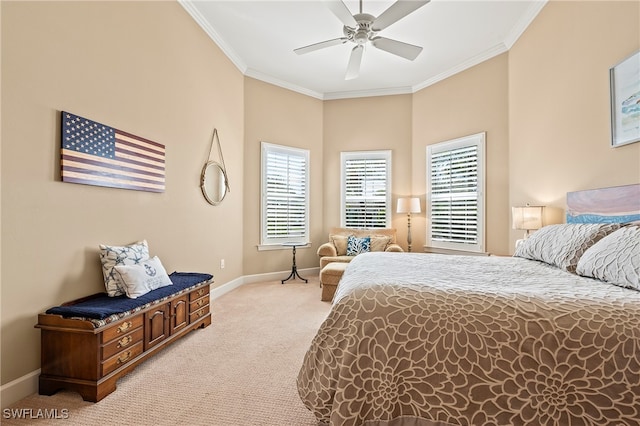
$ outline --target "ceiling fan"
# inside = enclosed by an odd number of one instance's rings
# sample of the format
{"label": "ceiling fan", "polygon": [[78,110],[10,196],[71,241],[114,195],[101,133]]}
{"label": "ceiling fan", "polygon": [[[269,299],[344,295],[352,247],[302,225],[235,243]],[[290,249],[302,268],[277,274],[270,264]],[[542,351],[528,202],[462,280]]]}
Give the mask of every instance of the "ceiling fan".
{"label": "ceiling fan", "polygon": [[350,80],[358,77],[365,44],[369,43],[377,48],[412,61],[421,53],[422,47],[379,36],[379,32],[428,3],[431,0],[398,0],[377,17],[362,12],[362,0],[360,0],[360,13],[353,15],[342,0],[326,0],[325,2],[329,8],[344,24],[343,31],[345,36],[294,49],[294,53],[303,54],[324,48],[350,42],[356,44],[351,53],[346,72],[345,79]]}

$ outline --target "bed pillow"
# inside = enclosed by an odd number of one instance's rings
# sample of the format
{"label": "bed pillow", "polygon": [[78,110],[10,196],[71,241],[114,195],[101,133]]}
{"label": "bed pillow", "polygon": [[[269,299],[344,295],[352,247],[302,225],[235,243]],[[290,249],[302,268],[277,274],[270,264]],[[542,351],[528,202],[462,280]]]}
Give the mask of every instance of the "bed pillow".
{"label": "bed pillow", "polygon": [[355,256],[362,253],[369,252],[370,250],[370,237],[366,237],[360,238],[352,236],[349,236],[347,240],[347,253],[346,251],[347,256]]}
{"label": "bed pillow", "polygon": [[576,274],[598,279],[606,282],[640,291],[640,226],[626,226],[604,237],[585,252],[579,260],[577,265]]}
{"label": "bed pillow", "polygon": [[382,235],[374,235],[370,237],[370,251],[375,252],[380,252],[385,251],[391,241],[391,237]]}
{"label": "bed pillow", "polygon": [[514,256],[540,261],[547,263],[569,272],[575,273],[578,261],[584,252],[603,237],[620,228],[621,224],[592,224],[576,223],[574,224],[566,224],[548,225],[535,232],[518,246],[515,251]]}
{"label": "bed pillow", "polygon": [[342,256],[346,255],[347,251],[347,249],[348,237],[343,235],[330,235],[330,241],[334,244],[338,256]]}
{"label": "bed pillow", "polygon": [[122,284],[118,280],[114,268],[117,265],[134,265],[149,259],[149,248],[146,240],[144,240],[125,246],[99,245],[100,251],[100,258],[102,265],[105,288],[108,295],[113,297],[125,294],[125,290]]}
{"label": "bed pillow", "polygon": [[173,284],[169,277],[159,258],[155,255],[154,257],[135,265],[116,265],[114,268],[119,280],[124,285],[125,293],[128,297],[134,299],[158,288],[164,287]]}

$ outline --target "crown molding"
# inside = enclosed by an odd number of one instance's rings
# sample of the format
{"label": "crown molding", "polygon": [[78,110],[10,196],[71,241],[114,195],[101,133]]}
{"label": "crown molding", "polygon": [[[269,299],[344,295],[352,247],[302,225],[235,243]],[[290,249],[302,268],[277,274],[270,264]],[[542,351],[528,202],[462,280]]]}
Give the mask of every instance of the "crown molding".
{"label": "crown molding", "polygon": [[178,2],[196,22],[214,42],[241,72],[243,74],[245,74],[247,67],[246,65],[236,53],[224,40],[207,21],[195,6],[193,0],[178,0]]}
{"label": "crown molding", "polygon": [[392,95],[409,94],[413,93],[412,87],[383,88],[381,89],[357,91],[345,91],[324,93],[324,94],[291,83],[260,72],[254,69],[248,68],[245,74],[246,77],[250,77],[267,83],[321,100],[332,100],[354,98]]}
{"label": "crown molding", "polygon": [[324,94],[324,100],[331,100],[344,99],[368,97],[409,94],[413,93],[412,87],[406,87],[384,88],[371,90],[353,91],[330,92]]}
{"label": "crown molding", "polygon": [[532,3],[526,12],[521,18],[513,27],[510,32],[503,41],[509,51],[519,38],[533,21],[544,7],[547,4],[548,0],[542,0]]}
{"label": "crown molding", "polygon": [[508,51],[508,49],[504,43],[498,43],[498,44],[473,57],[468,59],[427,80],[412,87],[413,93],[432,85],[481,63],[498,55]]}
{"label": "crown molding", "polygon": [[474,66],[505,52],[509,51],[511,48],[532,22],[543,8],[547,4],[548,0],[540,0],[531,4],[526,13],[513,27],[509,33],[502,42],[483,52],[415,86],[412,89],[414,93],[436,83],[452,76]]}
{"label": "crown molding", "polygon": [[271,84],[290,90],[312,97],[322,100],[324,99],[322,94],[318,92],[308,89],[274,77],[261,72],[251,68],[248,68],[244,74],[247,77],[255,78],[255,79]]}

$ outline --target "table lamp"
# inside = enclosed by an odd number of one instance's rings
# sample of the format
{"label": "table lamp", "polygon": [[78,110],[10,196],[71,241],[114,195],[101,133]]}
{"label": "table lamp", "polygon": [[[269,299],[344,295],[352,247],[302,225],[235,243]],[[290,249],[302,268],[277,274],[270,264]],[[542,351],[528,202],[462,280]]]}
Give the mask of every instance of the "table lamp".
{"label": "table lamp", "polygon": [[531,230],[536,230],[542,228],[542,214],[543,206],[531,206],[527,204],[526,206],[516,206],[512,207],[512,228],[518,230],[526,230],[525,239],[529,237]]}

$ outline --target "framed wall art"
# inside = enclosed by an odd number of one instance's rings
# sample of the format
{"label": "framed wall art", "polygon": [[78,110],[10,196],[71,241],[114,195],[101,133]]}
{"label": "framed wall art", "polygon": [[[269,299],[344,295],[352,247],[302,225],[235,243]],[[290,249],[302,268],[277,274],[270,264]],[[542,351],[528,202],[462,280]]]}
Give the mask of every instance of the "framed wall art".
{"label": "framed wall art", "polygon": [[627,144],[640,141],[640,51],[628,57],[610,69],[611,113],[611,133],[612,139],[611,143],[612,147],[616,147]]}
{"label": "framed wall art", "polygon": [[63,182],[153,192],[165,192],[165,146],[149,140],[67,112],[61,111],[62,123],[61,177]]}

